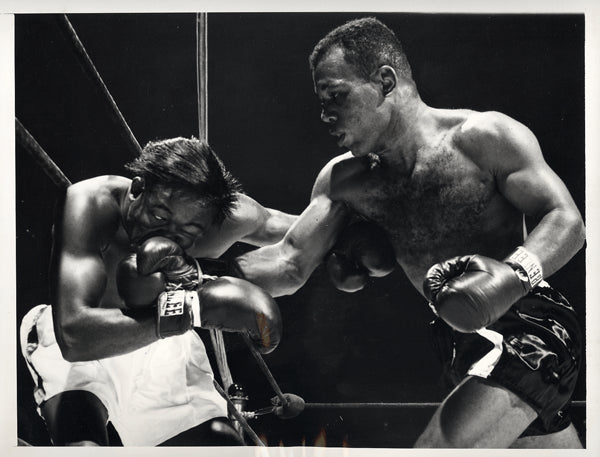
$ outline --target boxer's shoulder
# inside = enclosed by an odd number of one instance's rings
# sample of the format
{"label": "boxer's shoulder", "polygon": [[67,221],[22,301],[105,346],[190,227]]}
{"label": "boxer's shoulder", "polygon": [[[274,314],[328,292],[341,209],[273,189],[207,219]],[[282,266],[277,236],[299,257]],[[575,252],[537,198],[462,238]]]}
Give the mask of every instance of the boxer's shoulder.
{"label": "boxer's shoulder", "polygon": [[67,189],[66,198],[66,204],[80,211],[91,210],[99,210],[103,208],[117,208],[122,197],[128,190],[131,181],[127,178],[113,175],[104,175],[80,181],[72,185]]}
{"label": "boxer's shoulder", "polygon": [[[114,233],[118,229],[121,217],[120,210],[120,203],[123,193],[127,191],[130,180],[119,176],[99,176],[75,183],[67,189],[63,212],[63,228],[70,233],[89,234],[95,238],[94,234],[99,236],[104,240],[109,233]],[[82,239],[88,238],[83,235]]]}
{"label": "boxer's shoulder", "polygon": [[474,112],[465,118],[457,130],[454,139],[455,143],[467,154],[472,154],[477,157],[484,157],[491,155],[499,151],[504,150],[512,144],[518,143],[519,141],[528,140],[534,136],[531,132],[525,125],[514,119],[502,113],[494,111],[488,111],[486,112]]}
{"label": "boxer's shoulder", "polygon": [[131,182],[130,178],[114,175],[102,175],[79,181],[68,187],[67,196],[78,197],[76,198],[91,197],[104,198],[108,196],[118,197],[126,192]]}
{"label": "boxer's shoulder", "polygon": [[313,188],[313,197],[324,194],[335,200],[345,200],[344,196],[353,191],[362,183],[365,173],[368,173],[370,169],[369,165],[370,163],[367,157],[355,157],[349,152],[340,155],[334,158],[327,163],[320,172]]}

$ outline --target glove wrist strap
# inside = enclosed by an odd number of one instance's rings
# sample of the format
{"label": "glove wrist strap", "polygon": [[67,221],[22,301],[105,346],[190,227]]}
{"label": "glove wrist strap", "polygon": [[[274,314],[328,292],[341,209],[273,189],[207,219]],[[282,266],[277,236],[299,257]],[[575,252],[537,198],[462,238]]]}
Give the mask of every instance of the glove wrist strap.
{"label": "glove wrist strap", "polygon": [[201,326],[199,297],[197,292],[181,289],[175,289],[166,291],[159,295],[157,303],[157,322],[156,329],[158,337],[161,338],[182,334],[194,327]]}
{"label": "glove wrist strap", "polygon": [[526,284],[528,290],[531,290],[537,286],[543,279],[543,272],[541,264],[535,255],[520,245],[515,251],[504,261],[515,270],[520,280]]}

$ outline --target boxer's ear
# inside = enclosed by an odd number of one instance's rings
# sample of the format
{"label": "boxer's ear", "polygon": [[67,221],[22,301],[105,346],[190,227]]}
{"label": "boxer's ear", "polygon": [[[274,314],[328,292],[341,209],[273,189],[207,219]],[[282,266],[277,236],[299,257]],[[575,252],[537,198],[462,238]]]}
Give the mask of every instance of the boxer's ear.
{"label": "boxer's ear", "polygon": [[137,176],[132,179],[132,181],[130,189],[130,195],[132,199],[134,199],[140,196],[141,194],[145,189],[145,182],[144,178]]}
{"label": "boxer's ear", "polygon": [[391,66],[387,65],[383,65],[378,68],[375,74],[377,81],[380,85],[382,90],[383,95],[386,96],[393,91],[397,84],[397,75],[395,71]]}

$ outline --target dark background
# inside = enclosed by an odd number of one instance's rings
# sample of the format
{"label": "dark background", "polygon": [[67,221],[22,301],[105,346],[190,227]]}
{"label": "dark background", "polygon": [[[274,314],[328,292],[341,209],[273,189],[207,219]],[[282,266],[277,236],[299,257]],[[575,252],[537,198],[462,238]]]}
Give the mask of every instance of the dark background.
{"label": "dark background", "polygon": [[[584,15],[503,15],[377,14],[403,41],[423,101],[434,107],[501,111],[523,122],[537,135],[549,165],[561,175],[582,213],[584,209]],[[328,160],[340,152],[321,124],[307,59],[315,43],[330,29],[361,14],[252,14],[231,13],[208,15],[208,79],[209,141],[249,194],[266,206],[297,214],[307,205],[314,178]],[[442,400],[446,393],[438,380],[440,367],[429,343],[428,324],[433,314],[399,270],[355,294],[345,294],[332,288],[321,266],[297,295],[278,299],[284,320],[284,338],[276,352],[264,358],[283,391],[296,393],[309,402],[429,402]],[[195,14],[99,14],[68,16],[139,142],[169,137],[198,135],[195,54]],[[52,15],[16,15],[16,115],[72,181],[102,174],[123,174],[122,165],[132,158],[119,131],[75,58]],[[380,410],[309,410],[286,422],[266,415],[250,424],[271,445],[312,445],[325,434],[327,446],[378,447],[410,447],[427,422],[433,408]],[[50,246],[51,207],[58,194],[55,186],[18,144],[16,151],[17,241],[17,325],[30,307],[48,301],[47,274]],[[266,406],[273,393],[245,346],[233,335],[226,335],[229,363],[235,381],[244,385],[250,397],[250,410]],[[31,380],[21,356],[17,359],[19,436],[36,445],[50,443],[33,404]],[[585,319],[585,257],[583,251],[550,280],[577,308],[582,326]],[[585,432],[585,410],[579,406],[574,412],[576,427]],[[585,400],[584,372],[573,399]],[[229,255],[248,248],[236,244]]]}

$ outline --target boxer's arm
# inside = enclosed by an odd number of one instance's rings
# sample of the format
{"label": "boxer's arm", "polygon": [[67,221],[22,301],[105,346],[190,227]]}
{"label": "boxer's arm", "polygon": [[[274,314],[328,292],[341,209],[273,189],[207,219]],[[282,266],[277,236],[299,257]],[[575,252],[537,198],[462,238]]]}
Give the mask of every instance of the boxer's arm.
{"label": "boxer's arm", "polygon": [[234,223],[241,229],[239,236],[239,240],[255,246],[264,246],[274,244],[282,239],[298,216],[285,213],[281,211],[265,207],[247,195],[240,194],[238,207],[234,212],[233,219]]}
{"label": "boxer's arm", "polygon": [[93,360],[129,352],[157,340],[154,313],[150,311],[137,313],[135,317],[125,315],[115,304],[115,308],[99,308],[106,289],[107,275],[101,253],[102,248],[110,234],[115,231],[118,223],[118,209],[111,208],[110,204],[98,206],[98,202],[84,195],[79,195],[76,189],[69,189],[67,198],[55,224],[52,270],[53,310],[56,337],[64,357],[71,361]]}
{"label": "boxer's arm", "polygon": [[568,262],[583,245],[585,238],[585,229],[580,213],[564,183],[548,165],[544,160],[538,141],[530,130],[522,124],[506,116],[496,113],[483,113],[474,125],[466,124],[464,129],[467,133],[468,148],[474,151],[486,151],[480,154],[472,154],[475,161],[493,173],[500,191],[508,201],[524,214],[534,218],[536,225],[523,242],[524,247],[538,258],[542,266],[544,277],[548,277]]}
{"label": "boxer's arm", "polygon": [[236,263],[245,278],[261,287],[273,296],[289,295],[299,289],[308,279],[314,270],[322,261],[334,244],[338,234],[348,221],[350,213],[344,202],[330,199],[331,162],[319,175],[314,186],[310,204],[294,222],[284,236],[278,243],[255,250],[236,258]]}
{"label": "boxer's arm", "polygon": [[232,213],[219,225],[213,225],[210,230],[197,239],[193,247],[187,250],[188,254],[195,257],[210,258],[218,258],[237,242],[244,242],[258,247],[273,244],[280,241],[297,217],[272,209],[264,207],[249,196],[242,194],[238,194],[237,203]]}

